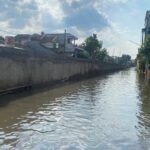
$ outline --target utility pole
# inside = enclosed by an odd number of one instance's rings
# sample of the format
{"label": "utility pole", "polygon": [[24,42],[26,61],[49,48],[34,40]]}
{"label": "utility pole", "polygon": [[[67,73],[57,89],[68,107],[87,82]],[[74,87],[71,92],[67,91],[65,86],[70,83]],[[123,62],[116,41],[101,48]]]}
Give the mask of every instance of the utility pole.
{"label": "utility pole", "polygon": [[66,30],[65,28],[64,39],[64,53],[66,50]]}

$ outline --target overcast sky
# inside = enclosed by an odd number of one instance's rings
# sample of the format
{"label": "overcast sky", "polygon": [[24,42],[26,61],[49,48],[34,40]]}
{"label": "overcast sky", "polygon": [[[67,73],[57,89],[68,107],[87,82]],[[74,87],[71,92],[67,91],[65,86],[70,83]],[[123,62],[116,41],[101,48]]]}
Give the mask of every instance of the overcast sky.
{"label": "overcast sky", "polygon": [[[146,11],[150,8],[150,0],[0,0],[0,34],[3,35],[9,34],[30,33],[39,33],[42,31],[50,33],[63,32],[65,28],[67,31],[75,35],[79,38],[78,43],[82,42],[85,38],[93,33],[97,33],[100,40],[103,40],[103,46],[107,48],[110,55],[121,55],[125,53],[129,54],[134,57],[136,56],[138,46],[129,41],[133,41],[137,43],[141,43],[141,30],[144,26],[144,20]],[[11,33],[8,33],[2,31],[7,31]]]}

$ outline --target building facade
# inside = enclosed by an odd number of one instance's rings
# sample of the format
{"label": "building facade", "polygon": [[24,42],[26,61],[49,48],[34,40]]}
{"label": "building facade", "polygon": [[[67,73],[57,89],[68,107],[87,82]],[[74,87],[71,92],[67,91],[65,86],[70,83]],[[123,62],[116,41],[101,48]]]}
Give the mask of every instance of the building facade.
{"label": "building facade", "polygon": [[78,38],[73,35],[69,33],[60,33],[56,34],[46,34],[42,36],[41,41],[42,45],[48,48],[52,49],[56,49],[61,52],[71,53],[74,52],[76,46],[75,42]]}
{"label": "building facade", "polygon": [[150,36],[150,11],[147,11],[146,13],[145,22],[145,26],[142,30],[142,45],[144,42],[146,37],[149,36]]}
{"label": "building facade", "polygon": [[27,43],[31,43],[35,41],[42,46],[48,49],[53,50],[57,52],[69,53],[73,53],[75,51],[76,45],[75,41],[78,39],[77,37],[69,33],[62,33],[50,34],[46,34],[43,32],[40,34],[35,34],[31,35],[25,34],[20,34],[16,36],[15,35],[15,40],[18,45],[20,45],[25,46],[29,44]]}
{"label": "building facade", "polygon": [[15,40],[13,36],[6,36],[5,39],[5,45],[8,47],[15,47]]}

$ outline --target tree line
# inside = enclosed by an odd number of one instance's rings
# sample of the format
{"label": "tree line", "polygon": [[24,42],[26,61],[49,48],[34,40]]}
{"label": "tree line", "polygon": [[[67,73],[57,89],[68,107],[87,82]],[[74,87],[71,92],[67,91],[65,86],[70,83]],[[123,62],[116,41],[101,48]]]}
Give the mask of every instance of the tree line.
{"label": "tree line", "polygon": [[80,57],[89,58],[98,59],[102,61],[107,57],[109,56],[107,50],[108,49],[103,48],[103,42],[98,40],[97,36],[96,34],[92,34],[94,35],[92,36],[87,37],[83,43],[78,46],[86,51],[81,52],[79,56]]}
{"label": "tree line", "polygon": [[92,34],[94,35],[87,37],[81,45],[78,46],[85,50],[80,53],[79,53],[78,57],[83,58],[90,58],[99,60],[103,62],[106,61],[104,62],[117,63],[115,64],[129,65],[130,62],[131,64],[131,56],[127,54],[124,54],[120,57],[114,56],[116,57],[109,56],[108,52],[106,48],[103,48],[103,41],[99,40],[98,39],[96,34]]}

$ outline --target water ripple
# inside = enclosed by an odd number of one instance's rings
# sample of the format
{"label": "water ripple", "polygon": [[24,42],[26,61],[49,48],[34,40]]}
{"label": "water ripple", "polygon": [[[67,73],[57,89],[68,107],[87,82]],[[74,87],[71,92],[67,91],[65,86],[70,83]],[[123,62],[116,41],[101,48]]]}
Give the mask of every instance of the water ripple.
{"label": "water ripple", "polygon": [[[45,149],[54,150],[113,150],[111,149],[120,150],[147,150],[150,146],[150,96],[149,92],[150,87],[144,79],[137,75],[135,71],[132,69],[83,81],[69,85],[33,95],[29,95],[12,102],[4,108],[0,109],[0,149],[21,149],[30,150],[28,149],[37,150]],[[11,112],[10,110],[16,110]]]}

